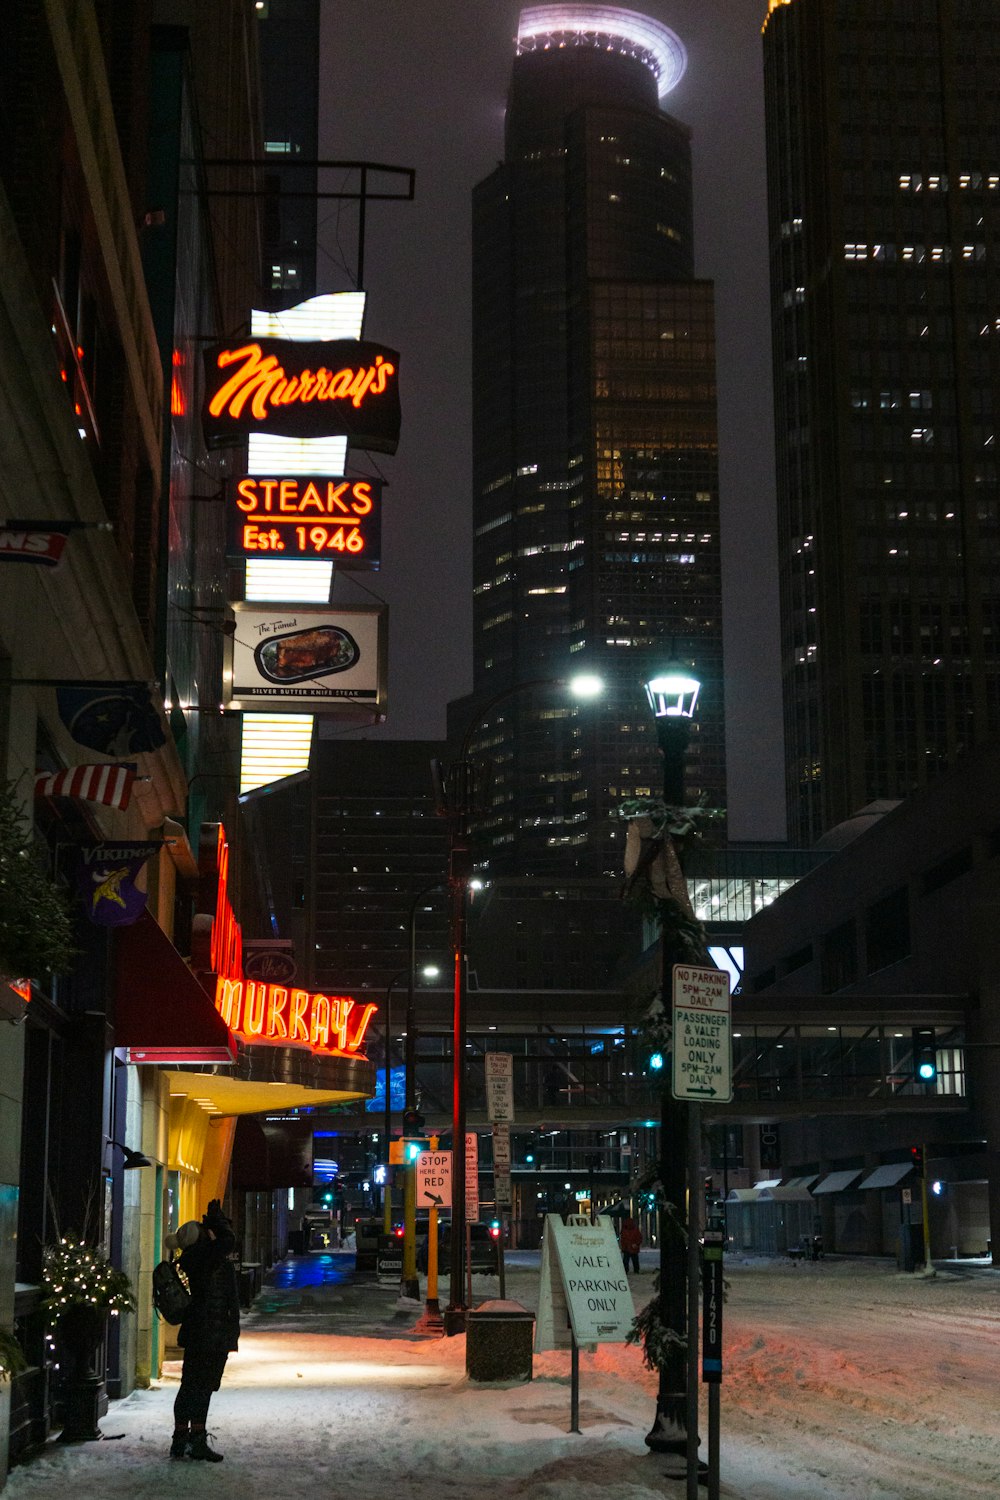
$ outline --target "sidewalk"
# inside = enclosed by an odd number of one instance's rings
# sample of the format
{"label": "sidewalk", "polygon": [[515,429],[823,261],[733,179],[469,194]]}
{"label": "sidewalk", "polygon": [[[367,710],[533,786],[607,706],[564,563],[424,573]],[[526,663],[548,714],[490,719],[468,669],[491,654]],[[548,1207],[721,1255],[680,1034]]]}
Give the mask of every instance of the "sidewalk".
{"label": "sidewalk", "polygon": [[[12,1471],[2,1500],[165,1500],[204,1493],[214,1500],[361,1500],[389,1494],[413,1500],[605,1500],[611,1490],[622,1500],[646,1500],[683,1493],[649,1457],[642,1440],[653,1409],[653,1383],[634,1348],[604,1346],[596,1355],[581,1354],[581,1435],[570,1434],[569,1353],[535,1355],[532,1383],[478,1387],[465,1377],[465,1336],[428,1338],[413,1331],[423,1303],[400,1303],[397,1287],[352,1278],[353,1256],[335,1253],[282,1263],[245,1317],[239,1352],[231,1357],[221,1391],[214,1397],[208,1425],[226,1461],[219,1466],[167,1460],[179,1365],[167,1365],[162,1381],[113,1405],[101,1424],[108,1441],[64,1448],[52,1441],[38,1457]],[[538,1283],[538,1255],[510,1257],[506,1296],[532,1306]],[[498,1296],[497,1278],[474,1278],[476,1301]]]}

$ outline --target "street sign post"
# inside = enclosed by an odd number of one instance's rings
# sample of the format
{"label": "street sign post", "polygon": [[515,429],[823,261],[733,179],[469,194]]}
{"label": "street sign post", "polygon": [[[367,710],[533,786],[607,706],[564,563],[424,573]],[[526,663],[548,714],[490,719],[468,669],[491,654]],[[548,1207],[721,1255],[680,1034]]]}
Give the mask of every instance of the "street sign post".
{"label": "street sign post", "polygon": [[673,1014],[672,1093],[674,1098],[695,1101],[729,1102],[732,1098],[732,1054],[730,981],[728,973],[720,970],[687,965],[673,965]]}
{"label": "street sign post", "polygon": [[495,1200],[497,1207],[510,1207],[512,1202],[511,1174],[510,1134],[509,1125],[499,1124],[492,1127],[494,1173]]}
{"label": "street sign post", "polygon": [[485,1069],[487,1117],[491,1123],[511,1123],[514,1119],[513,1082],[513,1058],[512,1054],[485,1053]]}
{"label": "street sign post", "polygon": [[570,1216],[564,1225],[559,1215],[548,1214],[545,1221],[534,1347],[536,1352],[562,1348],[571,1348],[571,1432],[579,1432],[579,1347],[626,1340],[633,1325],[635,1309],[615,1230],[609,1218],[601,1216],[596,1223],[584,1216]]}
{"label": "street sign post", "polygon": [[706,1383],[719,1383],[722,1379],[723,1272],[724,1233],[720,1230],[707,1229],[703,1238],[703,1267],[702,1380]]}
{"label": "street sign post", "polygon": [[450,1151],[429,1151],[420,1153],[416,1162],[417,1181],[416,1202],[418,1208],[432,1207],[438,1209],[451,1206],[452,1156]]}
{"label": "street sign post", "polygon": [[466,1164],[465,1192],[467,1224],[478,1221],[479,1215],[478,1150],[478,1135],[473,1130],[465,1134],[466,1152],[465,1156]]}
{"label": "street sign post", "polygon": [[724,1291],[723,1260],[725,1233],[718,1220],[715,1226],[706,1228],[703,1239],[702,1380],[708,1387],[708,1487],[710,1500],[718,1500],[720,1489],[720,1388],[722,1380],[723,1316]]}

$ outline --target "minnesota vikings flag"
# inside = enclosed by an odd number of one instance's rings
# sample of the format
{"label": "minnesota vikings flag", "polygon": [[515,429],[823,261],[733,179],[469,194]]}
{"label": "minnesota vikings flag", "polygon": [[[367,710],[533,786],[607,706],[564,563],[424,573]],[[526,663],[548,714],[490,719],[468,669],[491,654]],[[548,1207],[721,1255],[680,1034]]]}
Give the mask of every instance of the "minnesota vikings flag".
{"label": "minnesota vikings flag", "polygon": [[93,764],[80,766],[56,773],[38,772],[35,781],[35,799],[61,797],[98,803],[122,810],[127,809],[133,784],[136,779],[136,763],[124,764]]}
{"label": "minnesota vikings flag", "polygon": [[83,682],[61,685],[57,688],[57,707],[63,724],[76,742],[100,753],[115,757],[153,751],[165,745],[166,737],[159,714],[152,701],[149,685],[142,682],[107,682]]}
{"label": "minnesota vikings flag", "polygon": [[160,842],[103,843],[80,849],[76,881],[78,891],[90,920],[96,924],[109,927],[128,925],[136,921],[147,905],[147,893],[136,886],[136,877],[146,862],[160,847]]}
{"label": "minnesota vikings flag", "polygon": [[0,561],[22,562],[57,568],[61,559],[71,527],[44,523],[30,528],[15,522],[0,523]]}

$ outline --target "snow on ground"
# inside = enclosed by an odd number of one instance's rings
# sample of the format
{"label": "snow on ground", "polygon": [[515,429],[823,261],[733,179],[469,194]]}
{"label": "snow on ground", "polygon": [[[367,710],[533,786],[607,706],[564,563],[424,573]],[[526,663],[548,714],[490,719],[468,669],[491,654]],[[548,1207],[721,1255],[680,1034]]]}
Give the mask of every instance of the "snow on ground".
{"label": "snow on ground", "polygon": [[[3,1500],[161,1500],[204,1494],[218,1500],[499,1500],[683,1500],[685,1481],[666,1477],[667,1460],[648,1454],[642,1439],[653,1417],[655,1381],[631,1346],[605,1346],[581,1358],[581,1435],[569,1433],[569,1354],[535,1355],[533,1382],[501,1387],[470,1385],[464,1373],[464,1337],[419,1339],[410,1331],[416,1310],[398,1305],[385,1288],[337,1285],[266,1293],[250,1316],[209,1419],[225,1464],[170,1463],[166,1458],[178,1367],[170,1366],[158,1386],[113,1404],[101,1427],[122,1440],[63,1448],[56,1444],[11,1474]],[[722,1389],[722,1496],[729,1500],[973,1500],[1000,1495],[1000,1433],[996,1419],[1000,1342],[1000,1276],[945,1273],[930,1281],[876,1263],[826,1260],[817,1264],[730,1258],[726,1262],[725,1371]],[[518,1256],[507,1277],[507,1296],[534,1308],[538,1284],[537,1257]],[[631,1278],[638,1304],[652,1291],[649,1273]],[[476,1278],[476,1299],[497,1296],[496,1281]]]}

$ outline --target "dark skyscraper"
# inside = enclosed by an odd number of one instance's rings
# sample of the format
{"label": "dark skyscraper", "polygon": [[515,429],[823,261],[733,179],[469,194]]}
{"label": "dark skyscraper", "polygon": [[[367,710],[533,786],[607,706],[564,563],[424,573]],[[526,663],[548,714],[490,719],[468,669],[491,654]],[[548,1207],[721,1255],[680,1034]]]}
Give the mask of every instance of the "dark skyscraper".
{"label": "dark skyscraper", "polygon": [[999,729],[1000,591],[995,434],[1000,346],[997,203],[1000,194],[1000,36],[995,5],[932,0],[770,0],[764,38],[776,404],[783,669],[790,838],[806,843],[874,798],[902,798]]}
{"label": "dark skyscraper", "polygon": [[268,166],[264,180],[266,192],[263,224],[265,265],[264,283],[270,308],[289,307],[316,295],[317,169],[319,78],[317,63],[319,52],[319,0],[257,0],[255,11],[260,26],[264,148]]}
{"label": "dark skyscraper", "polygon": [[508,100],[504,162],[475,189],[473,219],[474,689],[449,715],[456,736],[510,685],[592,669],[604,677],[609,693],[596,705],[576,708],[551,687],[520,693],[487,715],[471,746],[492,763],[480,845],[496,873],[619,872],[624,831],[614,816],[624,797],[658,794],[663,772],[642,683],[672,656],[697,668],[705,685],[690,755],[689,787],[720,807],[725,798],[719,529],[712,286],[693,277],[690,132],[659,107],[685,68],[684,48],[669,29],[638,14],[602,5],[541,6],[522,11]]}

